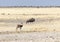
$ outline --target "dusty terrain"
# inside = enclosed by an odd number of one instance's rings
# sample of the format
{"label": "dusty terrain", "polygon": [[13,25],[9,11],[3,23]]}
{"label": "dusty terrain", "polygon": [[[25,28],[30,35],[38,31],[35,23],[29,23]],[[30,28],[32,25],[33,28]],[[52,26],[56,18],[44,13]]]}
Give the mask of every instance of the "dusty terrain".
{"label": "dusty terrain", "polygon": [[[0,8],[0,42],[38,42],[36,41],[41,42],[60,42],[60,8],[26,8],[28,9],[24,8]],[[17,33],[16,30],[17,24],[21,24],[19,23],[23,23],[23,26],[21,30],[19,28],[18,31]],[[35,22],[26,24],[26,21],[31,18],[35,18]]]}
{"label": "dusty terrain", "polygon": [[60,32],[22,32],[16,33],[17,32],[13,33],[0,33],[0,42],[38,42],[36,41],[41,42],[60,42]]}
{"label": "dusty terrain", "polygon": [[[60,29],[60,15],[54,14],[56,15],[0,15],[0,32],[3,31],[16,31],[16,28],[17,24],[23,23],[23,26],[21,30],[24,31],[60,31],[59,27]],[[30,23],[26,24],[26,21],[31,18],[35,18],[35,22]],[[19,28],[18,30],[20,30]]]}
{"label": "dusty terrain", "polygon": [[[0,42],[38,42],[36,41],[41,42],[60,42],[60,28],[59,30],[60,26],[60,15],[56,15],[58,14],[54,15],[0,15]],[[22,27],[21,32],[19,28],[18,30],[19,32],[16,32],[16,27],[18,23],[19,25],[22,21],[23,25],[23,29]],[[32,17],[36,19],[36,21],[35,22],[26,24],[26,20],[30,19],[28,18],[33,18]]]}

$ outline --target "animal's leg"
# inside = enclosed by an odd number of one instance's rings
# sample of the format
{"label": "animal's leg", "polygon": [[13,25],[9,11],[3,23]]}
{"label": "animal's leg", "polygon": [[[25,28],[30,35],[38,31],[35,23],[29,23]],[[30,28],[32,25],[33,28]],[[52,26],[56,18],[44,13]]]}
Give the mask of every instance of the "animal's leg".
{"label": "animal's leg", "polygon": [[18,27],[16,27],[16,31],[18,31]]}
{"label": "animal's leg", "polygon": [[21,31],[21,26],[20,29]]}

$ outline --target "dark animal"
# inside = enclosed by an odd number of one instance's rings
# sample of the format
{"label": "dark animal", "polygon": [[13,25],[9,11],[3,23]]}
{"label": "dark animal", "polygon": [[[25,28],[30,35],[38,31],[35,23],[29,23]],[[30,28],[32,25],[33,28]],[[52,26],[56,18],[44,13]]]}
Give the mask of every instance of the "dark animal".
{"label": "dark animal", "polygon": [[16,28],[16,31],[19,27],[21,31],[22,28],[24,26],[22,24],[18,24]]}
{"label": "dark animal", "polygon": [[27,19],[26,23],[33,22],[36,20],[33,18],[32,18],[28,20]]}

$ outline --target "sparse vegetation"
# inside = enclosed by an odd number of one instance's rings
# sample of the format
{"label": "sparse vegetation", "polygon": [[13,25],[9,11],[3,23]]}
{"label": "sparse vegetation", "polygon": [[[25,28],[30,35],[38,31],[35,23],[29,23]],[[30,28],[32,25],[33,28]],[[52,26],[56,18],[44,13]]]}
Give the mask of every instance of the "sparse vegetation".
{"label": "sparse vegetation", "polygon": [[1,13],[1,15],[5,15],[5,13]]}

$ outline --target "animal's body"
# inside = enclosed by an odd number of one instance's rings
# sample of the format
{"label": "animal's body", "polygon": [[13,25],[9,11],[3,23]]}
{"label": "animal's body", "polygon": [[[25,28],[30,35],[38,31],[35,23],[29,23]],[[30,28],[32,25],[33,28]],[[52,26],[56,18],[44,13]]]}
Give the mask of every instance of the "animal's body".
{"label": "animal's body", "polygon": [[32,18],[28,20],[27,19],[26,23],[33,22],[36,20],[33,18]]}
{"label": "animal's body", "polygon": [[16,31],[19,27],[21,31],[22,28],[24,26],[22,24],[18,24],[16,28]]}

